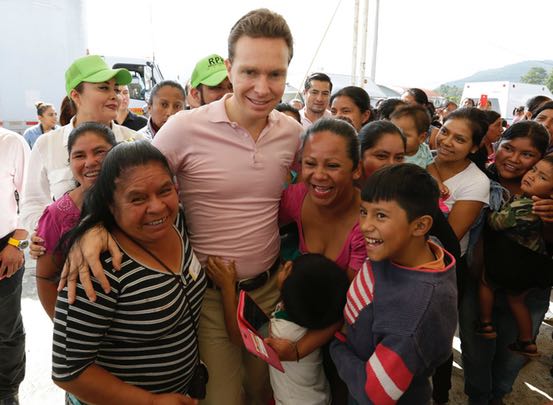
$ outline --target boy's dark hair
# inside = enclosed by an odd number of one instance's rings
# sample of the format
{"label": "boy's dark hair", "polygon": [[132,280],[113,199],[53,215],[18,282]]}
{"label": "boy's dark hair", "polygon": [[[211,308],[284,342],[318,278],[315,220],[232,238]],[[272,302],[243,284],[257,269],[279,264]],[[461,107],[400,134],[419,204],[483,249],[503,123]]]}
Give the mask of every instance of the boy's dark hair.
{"label": "boy's dark hair", "polygon": [[416,165],[407,163],[396,164],[381,168],[372,174],[366,183],[362,191],[361,197],[363,201],[369,202],[386,201],[394,201],[406,212],[409,223],[424,215],[429,215],[433,218],[439,211],[438,201],[439,197],[439,190],[436,182],[428,172]]}
{"label": "boy's dark hair", "polygon": [[412,118],[416,128],[417,132],[419,135],[427,132],[430,126],[430,116],[428,111],[425,107],[418,105],[406,105],[401,107],[400,107],[391,114],[390,117],[391,120],[395,119],[399,119],[403,117],[408,117]]}
{"label": "boy's dark hair", "polygon": [[346,295],[349,285],[349,281],[345,272],[333,261],[320,254],[305,254],[294,260],[290,274],[284,281],[281,292],[284,305],[290,321],[308,329],[323,329],[337,322],[342,319],[344,307],[346,303]]}

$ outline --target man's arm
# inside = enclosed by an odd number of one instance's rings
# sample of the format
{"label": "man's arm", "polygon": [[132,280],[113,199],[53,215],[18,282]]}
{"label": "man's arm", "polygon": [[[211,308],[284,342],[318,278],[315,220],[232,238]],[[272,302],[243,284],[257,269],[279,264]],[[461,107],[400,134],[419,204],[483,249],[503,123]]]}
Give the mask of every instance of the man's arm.
{"label": "man's arm", "polygon": [[[14,275],[23,265],[24,261],[24,252],[17,247],[7,244],[0,252],[0,280],[5,277],[10,277]],[[23,229],[16,229],[12,237],[13,239],[22,240],[26,239],[27,235],[27,231]]]}
{"label": "man's arm", "polygon": [[96,301],[96,294],[91,282],[90,275],[91,272],[97,278],[105,293],[109,293],[110,289],[110,285],[104,273],[100,258],[101,253],[108,250],[111,254],[113,266],[116,270],[120,270],[121,264],[122,254],[109,232],[103,226],[99,225],[86,232],[71,248],[63,269],[57,291],[61,291],[67,284],[68,292],[68,301],[71,305],[75,301],[76,293],[77,279],[81,282],[88,298],[92,301]]}
{"label": "man's arm", "polygon": [[40,147],[42,143],[39,138],[36,143],[30,154],[28,169],[28,174],[24,183],[23,191],[21,194],[21,212],[19,221],[20,227],[26,229],[30,232],[34,230],[41,215],[45,207],[52,203],[52,197],[47,172]]}

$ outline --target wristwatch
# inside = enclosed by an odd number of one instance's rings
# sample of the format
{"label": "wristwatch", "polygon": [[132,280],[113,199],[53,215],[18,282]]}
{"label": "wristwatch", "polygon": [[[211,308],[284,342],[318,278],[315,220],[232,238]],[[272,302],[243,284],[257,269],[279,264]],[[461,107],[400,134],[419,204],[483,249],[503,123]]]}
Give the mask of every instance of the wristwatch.
{"label": "wristwatch", "polygon": [[29,241],[27,240],[20,240],[12,238],[9,238],[8,242],[7,243],[19,249],[19,250],[23,250],[29,246]]}

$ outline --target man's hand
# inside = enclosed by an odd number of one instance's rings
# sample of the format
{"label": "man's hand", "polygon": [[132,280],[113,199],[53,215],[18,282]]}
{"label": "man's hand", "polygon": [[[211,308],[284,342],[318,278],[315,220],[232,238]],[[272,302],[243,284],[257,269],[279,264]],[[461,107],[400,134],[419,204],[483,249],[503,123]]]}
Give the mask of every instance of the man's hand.
{"label": "man's hand", "polygon": [[103,266],[100,261],[100,254],[106,250],[110,252],[113,265],[116,270],[120,270],[122,255],[117,245],[108,231],[102,226],[95,226],[84,234],[80,240],[71,247],[68,257],[64,265],[58,289],[59,292],[64,288],[67,281],[68,295],[68,301],[71,305],[75,300],[76,294],[77,279],[81,282],[88,298],[92,301],[96,301],[96,295],[90,277],[90,271],[96,277],[105,293],[109,295],[110,289],[110,285],[104,273]]}
{"label": "man's hand", "polygon": [[264,342],[272,348],[274,349],[278,356],[281,361],[299,361],[299,354],[297,351],[297,343],[293,342],[289,340],[278,338],[270,337],[264,339]]}
{"label": "man's hand", "polygon": [[222,259],[218,257],[208,257],[206,270],[211,280],[222,290],[226,290],[230,289],[234,290],[236,287],[236,269],[234,261],[230,262],[226,262]]}
{"label": "man's hand", "polygon": [[0,280],[6,277],[10,277],[16,273],[23,265],[24,261],[24,253],[16,247],[10,245],[6,245],[2,251],[0,251]]}
{"label": "man's hand", "polygon": [[32,258],[36,260],[41,256],[45,254],[44,240],[40,237],[38,236],[36,232],[34,232],[31,237],[30,249],[29,253]]}

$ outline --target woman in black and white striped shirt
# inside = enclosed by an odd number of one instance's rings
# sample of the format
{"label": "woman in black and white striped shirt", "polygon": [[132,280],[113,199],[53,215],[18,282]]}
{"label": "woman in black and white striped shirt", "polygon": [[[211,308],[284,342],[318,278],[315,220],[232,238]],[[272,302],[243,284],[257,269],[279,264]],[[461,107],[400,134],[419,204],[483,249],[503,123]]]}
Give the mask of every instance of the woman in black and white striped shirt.
{"label": "woman in black and white striped shirt", "polygon": [[77,298],[73,304],[68,303],[67,288],[60,292],[56,303],[53,350],[53,378],[56,384],[85,402],[104,404],[191,404],[197,402],[187,396],[191,380],[199,363],[196,331],[202,299],[206,284],[205,275],[188,241],[183,214],[179,208],[177,195],[171,172],[163,155],[146,141],[121,144],[112,149],[105,158],[99,177],[85,203],[80,223],[65,239],[66,251],[87,230],[99,223],[108,229],[123,253],[121,269],[116,271],[108,252],[102,256],[104,271],[110,282],[110,292],[105,294],[96,279],[92,279],[97,295],[95,302],[88,301],[81,284],[77,290]]}

